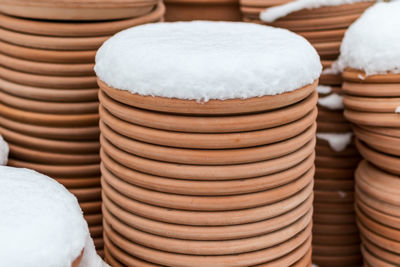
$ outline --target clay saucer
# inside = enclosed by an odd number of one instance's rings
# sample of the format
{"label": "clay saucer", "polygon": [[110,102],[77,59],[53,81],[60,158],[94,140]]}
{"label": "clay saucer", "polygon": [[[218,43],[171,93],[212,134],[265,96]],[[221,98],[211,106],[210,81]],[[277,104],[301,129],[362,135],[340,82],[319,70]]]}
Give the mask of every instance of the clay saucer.
{"label": "clay saucer", "polygon": [[333,191],[331,190],[338,191],[345,191],[343,192],[355,190],[354,189],[354,181],[350,180],[330,180],[326,179],[324,180],[320,179],[316,179],[315,182],[315,190],[328,191],[328,190]]}
{"label": "clay saucer", "polygon": [[133,213],[128,212],[124,210],[105,197],[103,200],[103,213],[105,218],[109,223],[111,216],[119,220],[123,223],[138,230],[160,236],[179,239],[196,240],[230,240],[253,237],[273,232],[279,229],[284,228],[298,220],[311,210],[312,198],[309,199],[294,209],[282,215],[270,219],[248,224],[227,226],[198,226],[180,225],[151,220],[138,216]]}
{"label": "clay saucer", "polygon": [[148,204],[163,207],[183,210],[216,211],[223,211],[243,209],[247,209],[270,204],[281,201],[293,195],[300,190],[306,187],[311,183],[313,176],[313,170],[308,171],[307,173],[298,179],[288,184],[276,188],[254,193],[229,196],[197,196],[179,195],[168,193],[164,193],[141,188],[125,182],[119,179],[104,168],[102,170],[102,179],[116,190],[125,196]]}
{"label": "clay saucer", "polygon": [[317,244],[320,245],[324,245],[329,246],[327,245],[338,246],[353,245],[357,244],[359,245],[361,241],[360,238],[359,234],[353,235],[341,235],[337,234],[333,235],[323,235],[313,234],[313,245]]}
{"label": "clay saucer", "polygon": [[[297,32],[297,34],[301,35],[314,45],[318,43],[337,42],[341,42],[344,36],[346,29],[335,29],[331,30],[312,31],[304,32]],[[339,44],[339,48],[340,50],[340,46]]]}
{"label": "clay saucer", "polygon": [[70,192],[75,195],[79,202],[87,202],[99,200],[101,199],[101,188],[99,187],[95,187],[93,188],[81,188],[69,189]]}
{"label": "clay saucer", "polygon": [[368,228],[361,222],[357,220],[357,224],[360,230],[360,233],[377,246],[397,254],[400,254],[400,245],[398,241],[392,240],[381,236],[372,231]]}
{"label": "clay saucer", "polygon": [[347,133],[352,131],[351,124],[348,122],[338,122],[332,123],[334,122],[328,122],[318,121],[317,124],[317,132],[322,133]]}
{"label": "clay saucer", "polygon": [[400,98],[395,98],[373,97],[364,97],[350,96],[346,95],[343,99],[344,105],[348,108],[353,110],[360,111],[376,113],[395,113],[396,108],[400,106]]}
{"label": "clay saucer", "polygon": [[38,35],[69,37],[86,37],[111,35],[124,29],[145,23],[159,21],[165,10],[164,4],[159,3],[156,9],[150,12],[157,3],[157,1],[145,1],[132,13],[131,18],[119,20],[92,22],[74,22],[66,21],[60,22],[54,21],[45,21],[25,19],[21,19],[16,17],[4,15],[0,15],[0,26],[14,31]]}
{"label": "clay saucer", "polygon": [[10,119],[25,123],[30,123],[36,125],[49,126],[58,127],[56,126],[66,127],[85,126],[83,127],[94,126],[98,123],[99,115],[95,113],[89,114],[73,114],[69,115],[59,114],[51,114],[41,113],[35,112],[25,111],[0,104],[0,114]]}
{"label": "clay saucer", "polygon": [[99,105],[98,102],[85,102],[69,103],[32,100],[11,95],[7,94],[0,90],[0,102],[6,104],[11,107],[23,110],[35,112],[55,114],[79,114],[96,113]]}
{"label": "clay saucer", "polygon": [[365,192],[363,192],[361,188],[357,185],[356,186],[356,197],[357,201],[361,201],[370,207],[384,214],[398,218],[400,217],[400,207],[381,201],[370,196]]}
{"label": "clay saucer", "polygon": [[[278,259],[299,247],[305,242],[309,240],[311,225],[310,225],[298,235],[289,240],[288,241],[273,247],[247,253],[222,255],[211,256],[178,254],[157,250],[139,245],[140,244],[133,243],[117,233],[105,222],[104,227],[107,238],[121,248],[127,253],[136,257],[139,257],[145,260],[154,262],[158,264],[169,266],[174,266],[177,261],[183,266],[189,266],[195,262],[200,266],[218,266],[222,262],[228,266],[252,266],[276,260],[280,260],[276,266],[289,266],[287,265],[277,265],[282,263],[282,259]],[[300,259],[307,251],[309,247],[307,244],[302,252],[293,263]]]}
{"label": "clay saucer", "polygon": [[15,132],[34,137],[45,139],[52,139],[66,141],[76,141],[80,140],[82,141],[97,140],[100,134],[98,126],[88,127],[50,127],[33,125],[26,123],[22,123],[12,120],[10,120],[4,117],[0,117],[0,123],[3,127]]}
{"label": "clay saucer", "polygon": [[318,105],[318,114],[317,121],[320,122],[334,122],[345,123],[346,121],[343,115],[343,111],[341,110],[330,110],[325,108],[320,105]]}
{"label": "clay saucer", "polygon": [[93,202],[80,202],[79,204],[85,216],[90,215],[96,214],[97,215],[101,214],[101,210],[102,202],[100,201],[95,201]]}
{"label": "clay saucer", "polygon": [[88,178],[61,178],[59,179],[55,178],[58,182],[62,184],[67,188],[71,189],[76,188],[81,188],[96,187],[100,187],[100,178],[98,177],[92,177]]}
{"label": "clay saucer", "polygon": [[360,254],[356,255],[338,256],[327,256],[315,255],[314,253],[313,258],[313,262],[321,266],[333,267],[336,266],[361,266],[363,261],[363,259],[361,255]]}
{"label": "clay saucer", "polygon": [[120,222],[117,218],[109,214],[103,214],[107,226],[108,225],[116,232],[133,243],[136,243],[154,249],[174,253],[196,255],[206,255],[211,256],[237,254],[251,252],[272,247],[286,242],[301,232],[309,226],[311,221],[312,213],[311,211],[291,225],[263,235],[232,240],[190,240],[170,238],[143,232]]}
{"label": "clay saucer", "polygon": [[294,137],[304,131],[315,122],[317,112],[316,108],[302,118],[294,122],[268,129],[248,132],[232,133],[185,133],[161,130],[145,127],[127,122],[119,119],[108,112],[104,107],[100,105],[100,112],[101,121],[114,131],[127,137],[148,143],[174,147],[209,149],[222,149],[250,147],[269,144],[277,142]]}
{"label": "clay saucer", "polygon": [[88,224],[89,225],[100,225],[102,224],[103,216],[100,214],[85,214],[84,217]]}
{"label": "clay saucer", "polygon": [[269,160],[260,162],[234,165],[222,165],[218,166],[208,165],[187,165],[162,162],[143,158],[122,151],[110,144],[105,138],[101,137],[102,148],[111,158],[129,168],[152,175],[161,176],[179,179],[198,180],[231,180],[258,177],[282,171],[294,166],[303,161],[308,156],[314,152],[315,139],[311,141],[302,148],[297,151],[279,158]]}
{"label": "clay saucer", "polygon": [[252,223],[273,218],[289,211],[301,204],[309,198],[312,198],[312,184],[295,195],[287,199],[277,203],[250,209],[231,211],[208,212],[204,211],[189,211],[169,209],[146,204],[124,196],[104,182],[102,182],[103,195],[103,199],[108,199],[119,205],[124,207],[125,210],[146,218],[167,223],[203,226],[215,226],[232,225]]}
{"label": "clay saucer", "polygon": [[318,84],[318,80],[314,81],[313,83],[302,88],[289,92],[277,95],[269,96],[257,97],[246,99],[213,100],[203,103],[193,100],[185,100],[174,98],[156,97],[133,94],[128,91],[115,89],[107,85],[98,78],[98,83],[101,90],[111,98],[121,103],[134,107],[148,110],[182,114],[211,115],[228,115],[250,113],[270,111],[276,109],[288,106],[299,102],[305,99],[311,95]]}
{"label": "clay saucer", "polygon": [[127,254],[120,249],[115,246],[108,238],[106,233],[104,233],[105,247],[105,261],[109,264],[114,267],[136,266],[151,267],[157,267],[158,265],[143,261],[137,258]]}
{"label": "clay saucer", "polygon": [[333,214],[345,214],[354,213],[354,204],[352,203],[326,203],[316,202],[315,201],[314,206],[315,213],[325,212],[328,211]]}
{"label": "clay saucer", "polygon": [[21,134],[16,132],[14,132],[0,126],[0,132],[8,142],[23,147],[28,147],[31,149],[37,149],[43,151],[71,154],[72,153],[85,154],[98,153],[100,146],[98,141],[81,141],[83,142],[75,141],[63,141],[44,139]]}
{"label": "clay saucer", "polygon": [[23,33],[11,31],[0,27],[0,38],[3,42],[7,42],[15,45],[38,49],[59,50],[79,51],[86,50],[95,50],[99,48],[105,41],[112,36],[88,37],[58,37],[46,36],[34,35]]}
{"label": "clay saucer", "polygon": [[394,265],[399,262],[400,262],[400,255],[398,254],[393,253],[387,250],[383,249],[369,241],[367,238],[361,237],[362,239],[363,246],[374,255],[379,255],[380,258],[385,260],[388,262],[389,262]]}
{"label": "clay saucer", "polygon": [[349,235],[358,233],[358,230],[355,224],[343,224],[339,225],[331,224],[322,224],[314,223],[313,226],[313,233],[322,235],[325,234],[349,234]]}
{"label": "clay saucer", "polygon": [[[343,73],[342,74],[344,79],[347,81],[351,82],[367,84],[372,83],[384,84],[389,83],[400,83],[400,74],[388,73],[387,74],[373,75],[367,76],[364,71],[352,69],[345,69]],[[378,93],[382,93],[383,89],[377,91]]]}
{"label": "clay saucer", "polygon": [[109,142],[119,149],[137,156],[149,159],[173,163],[200,165],[226,165],[250,163],[269,160],[272,159],[282,157],[300,149],[311,140],[314,139],[316,127],[315,124],[304,132],[287,140],[263,146],[249,148],[217,150],[195,149],[186,149],[154,145],[137,141],[123,136],[117,133],[100,121],[100,128],[102,136]]}
{"label": "clay saucer", "polygon": [[400,129],[395,127],[380,127],[368,126],[364,126],[358,125],[358,127],[374,133],[382,135],[387,136],[393,137],[400,138]]}
{"label": "clay saucer", "polygon": [[62,63],[77,64],[93,64],[95,59],[96,50],[75,51],[59,50],[50,50],[30,48],[22,46],[15,45],[7,42],[0,41],[0,52],[16,58],[19,58],[32,61],[53,63],[64,64]]}
{"label": "clay saucer", "polygon": [[320,84],[323,85],[336,86],[340,86],[342,83],[342,78],[340,74],[321,74],[319,81]]}
{"label": "clay saucer", "polygon": [[371,253],[370,252],[366,247],[364,244],[363,245],[361,248],[364,259],[367,262],[372,266],[390,267],[395,266],[395,265],[391,263],[381,259],[382,258],[377,257]]}
{"label": "clay saucer", "polygon": [[333,150],[330,146],[320,145],[319,146],[318,141],[321,139],[317,139],[316,152],[318,156],[338,157],[359,157],[359,154],[355,146],[350,146],[341,151],[337,152]]}
{"label": "clay saucer", "polygon": [[9,69],[0,66],[0,77],[14,83],[30,86],[39,87],[49,88],[66,89],[87,89],[96,88],[95,76],[68,77],[58,76],[52,76],[38,75],[20,72]]}
{"label": "clay saucer", "polygon": [[49,176],[54,177],[60,177],[64,178],[69,177],[96,176],[99,175],[100,170],[98,164],[85,165],[51,165],[34,163],[13,159],[9,159],[8,164],[14,167],[27,168],[35,170]]}
{"label": "clay saucer", "polygon": [[342,203],[346,203],[353,202],[354,200],[354,193],[350,191],[351,192],[339,191],[334,191],[333,187],[332,190],[328,191],[318,190],[314,190],[314,196],[315,202],[323,202]]}
{"label": "clay saucer", "polygon": [[314,255],[329,256],[340,256],[355,255],[360,253],[360,245],[353,245],[335,246],[317,245],[313,245],[313,251]]}
{"label": "clay saucer", "polygon": [[384,127],[400,127],[400,114],[398,113],[381,113],[363,112],[346,109],[344,112],[344,117],[353,123],[369,126]]}
{"label": "clay saucer", "polygon": [[102,237],[100,238],[93,238],[94,244],[96,248],[102,248],[104,245],[104,241]]}
{"label": "clay saucer", "polygon": [[354,132],[358,139],[361,140],[367,144],[372,148],[378,151],[396,156],[400,156],[400,138],[387,136],[385,135],[377,134],[362,128],[356,127],[358,126],[353,126]]}
{"label": "clay saucer", "polygon": [[400,230],[400,218],[383,213],[370,207],[361,200],[358,200],[356,205],[360,211],[361,212],[374,220],[379,223],[393,228],[399,230]]}
{"label": "clay saucer", "polygon": [[240,0],[241,7],[242,6],[256,6],[265,8],[284,4],[289,2],[289,0]]}
{"label": "clay saucer", "polygon": [[349,157],[343,158],[333,157],[318,155],[316,158],[316,164],[318,167],[327,168],[355,168],[358,164],[361,158],[357,157]]}
{"label": "clay saucer", "polygon": [[113,160],[101,150],[102,166],[121,179],[129,183],[145,188],[168,193],[191,195],[230,195],[250,193],[265,190],[283,185],[296,179],[312,168],[314,161],[314,157],[310,156],[300,163],[292,168],[280,172],[265,176],[247,179],[223,181],[202,181],[186,180],[170,179],[165,177],[153,176],[124,167]]}
{"label": "clay saucer", "polygon": [[317,179],[337,179],[341,180],[346,179],[353,179],[354,175],[354,169],[344,169],[326,168],[322,168],[318,166],[317,165],[315,177]]}
{"label": "clay saucer", "polygon": [[47,152],[27,147],[20,146],[9,143],[10,151],[10,156],[14,158],[29,162],[41,163],[45,164],[66,165],[85,164],[89,164],[96,163],[100,162],[100,156],[97,154],[71,154],[61,153]]}
{"label": "clay saucer", "polygon": [[311,267],[312,265],[311,259],[312,255],[312,251],[311,246],[310,248],[306,254],[298,261],[294,264],[289,266],[294,267]]}
{"label": "clay saucer", "polygon": [[315,223],[326,224],[332,223],[333,224],[354,224],[355,222],[355,214],[336,214],[324,213],[318,212],[320,213],[314,213],[313,216],[313,220]]}
{"label": "clay saucer", "polygon": [[215,117],[209,116],[185,116],[154,112],[134,108],[120,103],[113,100],[100,90],[99,96],[100,104],[113,115],[122,120],[135,124],[157,129],[186,132],[213,133],[244,132],[276,127],[295,121],[303,117],[315,108],[317,100],[317,93],[315,92],[310,96],[304,100],[294,105],[280,109],[263,113],[245,115],[227,116],[219,116]]}
{"label": "clay saucer", "polygon": [[337,55],[341,52],[340,51],[341,40],[339,41],[329,41],[318,43],[313,43],[314,48],[316,49],[319,55]]}
{"label": "clay saucer", "polygon": [[102,237],[103,232],[103,228],[102,225],[98,225],[94,226],[89,226],[89,231],[91,235],[92,238],[95,238]]}
{"label": "clay saucer", "polygon": [[370,148],[363,143],[358,140],[356,140],[357,147],[359,150],[361,155],[366,159],[371,162],[375,165],[384,170],[393,174],[397,176],[400,175],[400,158],[381,153],[374,150]]}
{"label": "clay saucer", "polygon": [[[398,88],[399,87],[398,83],[363,83],[343,82],[343,91],[349,95],[353,95],[363,97],[375,97],[372,99],[376,99],[380,97],[399,97],[400,95]],[[393,113],[395,109],[389,111]],[[385,101],[385,99],[380,100]]]}

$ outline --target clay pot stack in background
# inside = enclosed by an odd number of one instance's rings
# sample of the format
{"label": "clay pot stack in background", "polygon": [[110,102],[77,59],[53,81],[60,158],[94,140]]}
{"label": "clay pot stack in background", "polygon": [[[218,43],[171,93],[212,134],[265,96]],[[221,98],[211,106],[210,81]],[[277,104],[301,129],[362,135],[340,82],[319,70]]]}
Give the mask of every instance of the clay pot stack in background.
{"label": "clay pot stack in background", "polygon": [[[106,259],[112,266],[154,264],[166,266],[191,266],[195,263],[202,266],[246,266],[275,264],[279,266],[311,266],[311,219],[312,215],[316,105],[317,100],[316,85],[321,68],[316,52],[307,42],[292,33],[251,24],[231,23],[192,22],[161,25],[148,25],[131,29],[106,42],[99,51],[95,68],[99,78],[100,92],[101,144],[104,228],[105,232]],[[299,80],[312,76],[309,82],[297,89],[271,95],[275,78],[267,78],[271,88],[258,87],[260,80],[271,74],[258,73],[271,70],[273,65],[283,71],[268,77],[280,77],[286,73],[298,74],[294,69],[305,74]],[[290,61],[299,60],[305,65],[278,63],[272,59],[279,52]],[[247,42],[251,42],[257,52],[254,58],[248,56]],[[176,50],[176,35],[185,38],[186,42]],[[112,60],[118,72],[110,76],[109,65]],[[144,47],[141,43],[142,37],[152,41],[153,45]],[[153,78],[148,84],[141,84],[141,78],[149,75]],[[240,82],[246,89],[249,82],[255,91],[237,89]],[[292,50],[282,44],[298,43]],[[246,41],[243,46],[238,46],[244,35]],[[245,74],[256,79],[241,79]],[[280,40],[272,46],[268,40]],[[264,93],[256,92],[261,88],[268,91]],[[197,65],[194,69],[185,62]],[[147,49],[155,53],[146,54]],[[236,57],[231,57],[234,50]]]}
{"label": "clay pot stack in background", "polygon": [[139,13],[135,13],[136,7],[132,7],[128,13],[139,16],[127,18],[127,13],[116,4],[112,6],[101,0],[95,13],[87,11],[94,8],[93,1],[88,1],[88,8],[81,1],[76,7],[76,2],[68,1],[35,1],[11,1],[1,0],[0,6],[0,34],[0,132],[10,144],[10,156],[9,165],[30,168],[50,176],[66,186],[78,199],[84,212],[97,247],[101,250],[103,245],[102,236],[101,196],[98,115],[98,89],[93,69],[96,50],[113,34],[127,27],[161,20],[164,12],[164,7],[154,2],[138,9]]}
{"label": "clay pot stack in background", "polygon": [[165,0],[166,8],[165,21],[182,21],[201,20],[224,21],[241,21],[241,15],[238,0]]}

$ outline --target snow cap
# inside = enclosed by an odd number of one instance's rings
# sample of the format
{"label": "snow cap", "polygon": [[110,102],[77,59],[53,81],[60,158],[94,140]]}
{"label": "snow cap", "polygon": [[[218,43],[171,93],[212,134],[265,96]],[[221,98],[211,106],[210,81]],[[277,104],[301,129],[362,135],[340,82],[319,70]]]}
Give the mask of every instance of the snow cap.
{"label": "snow cap", "polygon": [[139,94],[163,97],[205,101],[212,99],[224,100],[238,98],[243,99],[268,95],[274,95],[295,90],[310,84],[319,77],[322,69],[318,54],[308,41],[302,37],[287,30],[249,23],[227,22],[195,21],[191,22],[157,23],[130,28],[117,34],[103,44],[97,54],[95,70],[98,77],[109,86]]}
{"label": "snow cap", "polygon": [[7,143],[0,134],[0,165],[6,165],[8,161],[9,147]]}
{"label": "snow cap", "polygon": [[393,73],[400,73],[400,1],[394,1],[390,2],[384,2],[378,3],[371,7],[356,21],[352,24],[346,33],[341,46],[341,54],[339,58],[338,63],[340,69],[351,68],[365,71],[366,75],[383,74],[390,72]]}

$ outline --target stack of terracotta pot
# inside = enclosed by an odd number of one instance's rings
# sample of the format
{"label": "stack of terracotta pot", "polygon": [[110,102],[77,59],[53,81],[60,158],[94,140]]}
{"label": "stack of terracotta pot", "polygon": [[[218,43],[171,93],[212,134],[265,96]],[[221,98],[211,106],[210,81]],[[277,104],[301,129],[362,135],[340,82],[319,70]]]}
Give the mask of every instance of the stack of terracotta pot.
{"label": "stack of terracotta pot", "polygon": [[165,0],[166,8],[167,6],[165,17],[166,21],[181,21],[202,20],[225,21],[241,21],[241,15],[238,0]]}
{"label": "stack of terracotta pot", "polygon": [[[54,178],[68,188],[78,199],[84,211],[97,247],[102,248],[102,232],[101,201],[98,114],[98,89],[93,69],[96,50],[109,36],[127,27],[149,22],[160,21],[165,10],[161,4],[155,7],[153,2],[136,14],[133,6],[128,13],[116,5],[111,6],[103,1],[99,1],[99,9],[93,12],[93,1],[88,1],[88,6],[81,2],[71,1],[40,1],[9,1],[1,0],[0,5],[0,29],[0,132],[10,144],[10,156],[9,165],[13,166],[31,168]],[[125,18],[129,13],[139,16],[120,20],[110,20],[117,18]],[[75,20],[93,20],[99,21],[75,22]],[[61,19],[65,21],[47,20],[45,19]],[[31,17],[43,20],[29,19]],[[108,6],[103,7],[100,2]]]}

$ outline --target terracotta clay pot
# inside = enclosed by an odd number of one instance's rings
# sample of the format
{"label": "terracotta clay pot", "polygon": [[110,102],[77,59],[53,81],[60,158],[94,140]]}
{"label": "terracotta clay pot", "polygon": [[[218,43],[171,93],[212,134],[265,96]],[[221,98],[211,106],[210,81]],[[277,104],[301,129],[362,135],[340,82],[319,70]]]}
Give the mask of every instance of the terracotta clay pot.
{"label": "terracotta clay pot", "polygon": [[369,206],[366,204],[361,200],[357,200],[357,206],[359,210],[381,224],[389,226],[396,229],[400,230],[400,218],[386,214]]}
{"label": "terracotta clay pot", "polygon": [[394,253],[400,254],[400,245],[398,241],[395,241],[381,236],[375,233],[366,227],[362,222],[358,221],[358,226],[360,230],[360,233],[368,239],[373,243],[378,246]]}
{"label": "terracotta clay pot", "polygon": [[[300,35],[307,39],[311,44],[315,45],[320,43],[333,42],[341,42],[344,36],[344,34],[346,30],[344,29],[334,29],[332,30],[311,31],[302,32],[298,32],[296,33]],[[309,15],[313,14],[311,11]]]}
{"label": "terracotta clay pot", "polygon": [[349,235],[358,233],[358,230],[355,224],[343,224],[339,225],[333,224],[320,224],[314,223],[313,226],[313,233],[322,235],[325,234],[349,234]]}
{"label": "terracotta clay pot", "polygon": [[333,235],[322,235],[314,234],[313,237],[313,244],[330,245],[336,246],[351,245],[360,244],[361,240],[359,234],[353,235],[337,235],[339,234]]}
{"label": "terracotta clay pot", "polygon": [[374,133],[359,127],[353,126],[355,135],[356,135],[359,140],[361,140],[367,144],[372,148],[378,151],[396,156],[400,156],[400,138],[383,135]]}
{"label": "terracotta clay pot", "polygon": [[341,123],[345,123],[346,121],[343,115],[343,111],[330,110],[318,105],[318,114],[317,121],[320,122],[331,122],[335,123],[337,122]]}
{"label": "terracotta clay pot", "polygon": [[355,168],[360,160],[360,158],[358,157],[353,157],[343,158],[333,157],[318,155],[316,158],[316,164],[318,167],[327,168]]}
{"label": "terracotta clay pot", "polygon": [[206,116],[202,117],[198,116],[184,116],[147,111],[130,107],[115,101],[110,98],[104,93],[100,91],[99,96],[101,105],[114,116],[131,123],[153,128],[171,131],[212,133],[245,132],[270,128],[293,122],[303,117],[315,108],[317,100],[317,93],[315,92],[310,96],[302,101],[289,107],[284,108],[262,113],[244,115],[228,116]]}
{"label": "terracotta clay pot", "polygon": [[148,143],[173,147],[209,149],[222,149],[250,147],[268,144],[277,142],[294,137],[302,132],[312,125],[315,121],[317,112],[317,108],[298,120],[284,125],[262,130],[248,132],[232,133],[186,133],[160,130],[152,128],[144,127],[121,120],[111,114],[100,105],[100,112],[101,121],[115,131],[127,137]]}
{"label": "terracotta clay pot", "polygon": [[323,191],[324,190],[333,190],[338,191],[351,192],[354,188],[354,181],[350,180],[324,180],[316,179],[315,182],[315,189]]}
{"label": "terracotta clay pot", "polygon": [[89,225],[98,225],[102,224],[102,222],[103,218],[101,214],[85,214],[84,217],[88,224]]}
{"label": "terracotta clay pot", "polygon": [[[375,84],[375,83],[379,84],[394,83],[400,83],[400,74],[396,74],[390,73],[386,74],[374,75],[367,76],[364,71],[359,70],[351,69],[348,68],[343,71],[342,75],[345,80],[350,82],[370,84],[370,83]],[[377,93],[381,93],[385,91],[386,90],[378,90]]]}
{"label": "terracotta clay pot", "polygon": [[391,137],[395,137],[400,138],[400,130],[399,128],[391,127],[382,127],[368,126],[364,126],[358,125],[359,128],[364,129],[371,132],[382,135]]}
{"label": "terracotta clay pot", "polygon": [[100,238],[98,237],[102,238],[103,233],[103,229],[102,225],[97,225],[95,226],[89,226],[89,231],[91,235],[92,238]]}
{"label": "terracotta clay pot", "polygon": [[[315,202],[321,202],[342,203],[346,203],[353,202],[354,200],[354,193],[351,191],[331,191],[315,190],[314,192],[314,196]],[[336,188],[332,188],[333,190]]]}
{"label": "terracotta clay pot", "polygon": [[336,266],[358,266],[362,264],[362,260],[363,260],[361,255],[343,256],[327,256],[313,255],[313,262],[318,265],[331,267]]}
{"label": "terracotta clay pot", "polygon": [[317,166],[316,171],[315,178],[318,179],[341,179],[339,180],[346,179],[353,179],[354,171],[354,169],[348,169],[322,168]]}
{"label": "terracotta clay pot", "polygon": [[378,200],[364,192],[362,190],[357,184],[356,186],[356,191],[355,189],[357,199],[376,210],[377,210],[385,214],[397,217],[400,217],[400,207]]}
{"label": "terracotta clay pot", "polygon": [[323,212],[321,213],[325,212],[329,210],[330,213],[337,214],[354,213],[354,204],[352,203],[314,203],[314,209],[316,213]]}
{"label": "terracotta clay pot", "polygon": [[80,206],[82,210],[85,215],[90,214],[97,214],[95,215],[101,214],[101,208],[102,202],[100,201],[94,201],[92,202],[83,202],[79,203]]}
{"label": "terracotta clay pot", "polygon": [[330,223],[335,224],[354,224],[355,222],[355,214],[337,214],[323,213],[319,212],[321,213],[315,213],[313,216],[313,220],[315,223],[328,224]]}
{"label": "terracotta clay pot", "polygon": [[322,133],[347,133],[352,131],[351,124],[347,122],[334,122],[336,123],[330,122],[326,122],[321,121],[317,122],[317,132]]}
{"label": "terracotta clay pot", "polygon": [[400,257],[399,255],[386,250],[381,248],[377,246],[371,242],[366,238],[362,237],[362,241],[364,248],[371,252],[371,255],[379,255],[380,258],[383,259],[389,263],[390,263],[393,265],[398,264],[396,263],[400,261]]}
{"label": "terracotta clay pot", "polygon": [[100,187],[100,177],[90,177],[88,178],[66,178],[54,179],[56,180],[67,188],[71,189],[76,188],[81,188],[96,187]]}
{"label": "terracotta clay pot", "polygon": [[[357,82],[359,83],[348,82],[344,82],[342,87],[344,92],[348,94],[363,97],[399,97],[400,95],[398,91],[398,83],[365,83]],[[390,111],[393,112],[395,111]]]}
{"label": "terracotta clay pot", "polygon": [[400,127],[400,114],[398,113],[378,113],[366,112],[362,112],[346,109],[344,112],[344,116],[350,121],[355,124],[366,125],[366,126],[385,127]]}
{"label": "terracotta clay pot", "polygon": [[348,256],[355,255],[360,253],[360,245],[335,246],[313,245],[313,250],[314,254],[324,256]]}
{"label": "terracotta clay pot", "polygon": [[395,113],[396,108],[400,106],[400,98],[394,98],[372,97],[364,97],[350,96],[346,95],[343,99],[343,102],[346,108],[358,111],[377,113]]}
{"label": "terracotta clay pot", "polygon": [[362,246],[362,253],[366,262],[372,266],[395,266],[390,263],[383,260],[377,257],[371,253],[369,251],[365,246]]}
{"label": "terracotta clay pot", "polygon": [[69,189],[70,192],[75,195],[79,202],[87,202],[99,200],[101,199],[101,188],[99,187],[96,187],[92,188],[85,188],[73,189]]}

